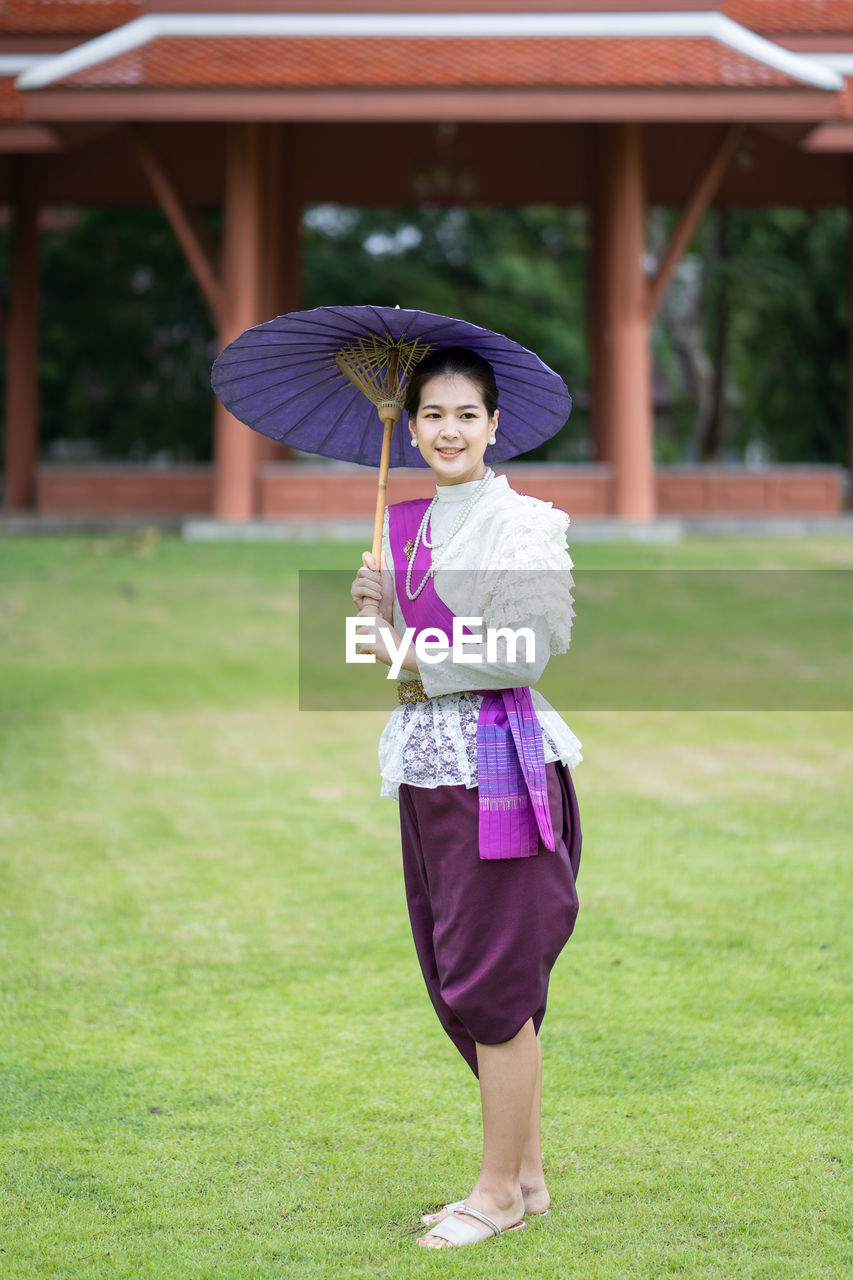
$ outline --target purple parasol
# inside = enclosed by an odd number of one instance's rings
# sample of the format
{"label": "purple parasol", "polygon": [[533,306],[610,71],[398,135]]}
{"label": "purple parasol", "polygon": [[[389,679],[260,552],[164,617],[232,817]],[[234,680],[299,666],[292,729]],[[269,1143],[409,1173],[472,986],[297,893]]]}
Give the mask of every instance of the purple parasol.
{"label": "purple parasol", "polygon": [[377,523],[383,507],[387,466],[427,466],[419,453],[407,447],[408,431],[393,432],[393,425],[402,415],[408,373],[421,358],[436,348],[462,345],[484,356],[494,367],[499,396],[500,426],[496,444],[487,448],[486,462],[497,462],[526,452],[556,434],[569,416],[572,400],[562,379],[532,352],[504,336],[459,319],[395,307],[333,306],[286,314],[247,330],[224,350],[213,364],[212,387],[229,412],[258,432],[304,451],[381,468]]}

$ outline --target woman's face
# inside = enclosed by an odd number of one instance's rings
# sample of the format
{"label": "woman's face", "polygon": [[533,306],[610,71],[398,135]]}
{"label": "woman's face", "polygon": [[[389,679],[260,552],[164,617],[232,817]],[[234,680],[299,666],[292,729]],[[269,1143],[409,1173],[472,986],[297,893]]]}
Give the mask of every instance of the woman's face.
{"label": "woman's face", "polygon": [[480,479],[487,473],[483,459],[490,433],[497,430],[498,412],[490,416],[484,403],[481,390],[475,382],[461,374],[440,374],[427,381],[423,386],[417,415],[409,418],[410,433],[417,440],[420,454],[433,470],[437,485],[452,485]]}

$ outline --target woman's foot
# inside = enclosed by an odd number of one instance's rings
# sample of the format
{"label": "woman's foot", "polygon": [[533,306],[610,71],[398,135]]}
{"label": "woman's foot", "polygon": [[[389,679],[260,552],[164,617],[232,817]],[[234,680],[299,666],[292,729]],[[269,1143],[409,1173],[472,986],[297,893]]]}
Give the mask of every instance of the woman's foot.
{"label": "woman's foot", "polygon": [[[539,1187],[529,1187],[522,1183],[522,1192],[525,1216],[542,1216],[549,1211],[550,1203],[550,1197],[544,1182]],[[466,1202],[461,1200],[452,1202],[435,1212],[421,1214],[421,1222],[426,1226],[431,1227],[444,1219],[448,1210],[452,1211],[461,1207]]]}
{"label": "woman's foot", "polygon": [[461,1209],[448,1213],[445,1219],[431,1228],[418,1242],[421,1247],[431,1249],[465,1246],[484,1242],[508,1232],[524,1229],[527,1225],[523,1218],[512,1224],[502,1228],[490,1217],[472,1209],[466,1205]]}
{"label": "woman's foot", "polygon": [[[466,1202],[459,1202],[455,1205],[446,1207],[454,1217],[467,1226],[476,1229],[476,1236],[472,1230],[469,1239],[457,1243],[472,1243],[491,1238],[495,1233],[487,1223],[496,1225],[502,1231],[516,1229],[525,1225],[523,1221],[524,1207],[521,1195],[500,1202],[480,1192],[475,1188]],[[425,1248],[436,1248],[453,1247],[455,1242],[430,1233],[418,1238],[418,1244]],[[469,1202],[471,1207],[486,1217],[466,1214],[465,1209]],[[443,1209],[436,1221],[441,1222],[447,1215]]]}

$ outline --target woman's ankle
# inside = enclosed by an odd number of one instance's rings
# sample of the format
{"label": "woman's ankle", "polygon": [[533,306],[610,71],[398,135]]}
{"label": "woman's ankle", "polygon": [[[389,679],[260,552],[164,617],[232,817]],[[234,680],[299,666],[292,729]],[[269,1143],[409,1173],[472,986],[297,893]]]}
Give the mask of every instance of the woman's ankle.
{"label": "woman's ankle", "polygon": [[523,1191],[537,1191],[545,1188],[546,1184],[543,1166],[541,1160],[527,1164],[522,1163],[520,1174],[520,1183]]}
{"label": "woman's ankle", "polygon": [[522,1188],[518,1182],[490,1180],[485,1180],[481,1177],[477,1182],[471,1193],[471,1197],[474,1203],[481,1198],[497,1208],[504,1210],[509,1210],[517,1206],[524,1198]]}
{"label": "woman's ankle", "polygon": [[537,1176],[521,1177],[521,1189],[526,1211],[532,1213],[542,1213],[550,1207],[550,1196],[545,1182],[544,1173]]}

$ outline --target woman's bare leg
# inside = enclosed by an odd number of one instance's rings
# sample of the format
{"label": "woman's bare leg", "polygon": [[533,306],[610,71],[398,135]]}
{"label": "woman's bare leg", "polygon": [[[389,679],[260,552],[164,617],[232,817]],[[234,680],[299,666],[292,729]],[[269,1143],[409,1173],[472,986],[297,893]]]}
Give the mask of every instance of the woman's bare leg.
{"label": "woman's bare leg", "polygon": [[[532,1020],[528,1021],[512,1040],[496,1045],[477,1044],[477,1051],[483,1125],[483,1155],[479,1177],[466,1202],[495,1221],[503,1229],[522,1220],[525,1208],[521,1185],[521,1169],[527,1147],[534,1104],[540,1085],[541,1058]],[[445,1247],[441,1238],[424,1236],[420,1241],[430,1247]]]}
{"label": "woman's bare leg", "polygon": [[524,1147],[520,1172],[520,1179],[526,1213],[537,1214],[544,1213],[549,1208],[550,1198],[546,1187],[542,1162],[541,1135],[542,1059],[541,1043],[537,1034],[536,1041],[538,1064],[537,1079],[527,1136]]}
{"label": "woman's bare leg", "polygon": [[[550,1197],[546,1187],[542,1165],[541,1138],[542,1054],[541,1043],[537,1034],[536,1040],[538,1065],[537,1078],[527,1135],[525,1140],[520,1171],[520,1177],[525,1213],[534,1214],[544,1213],[550,1207]],[[445,1215],[443,1209],[433,1214],[427,1215],[426,1220],[429,1225],[439,1222]]]}

